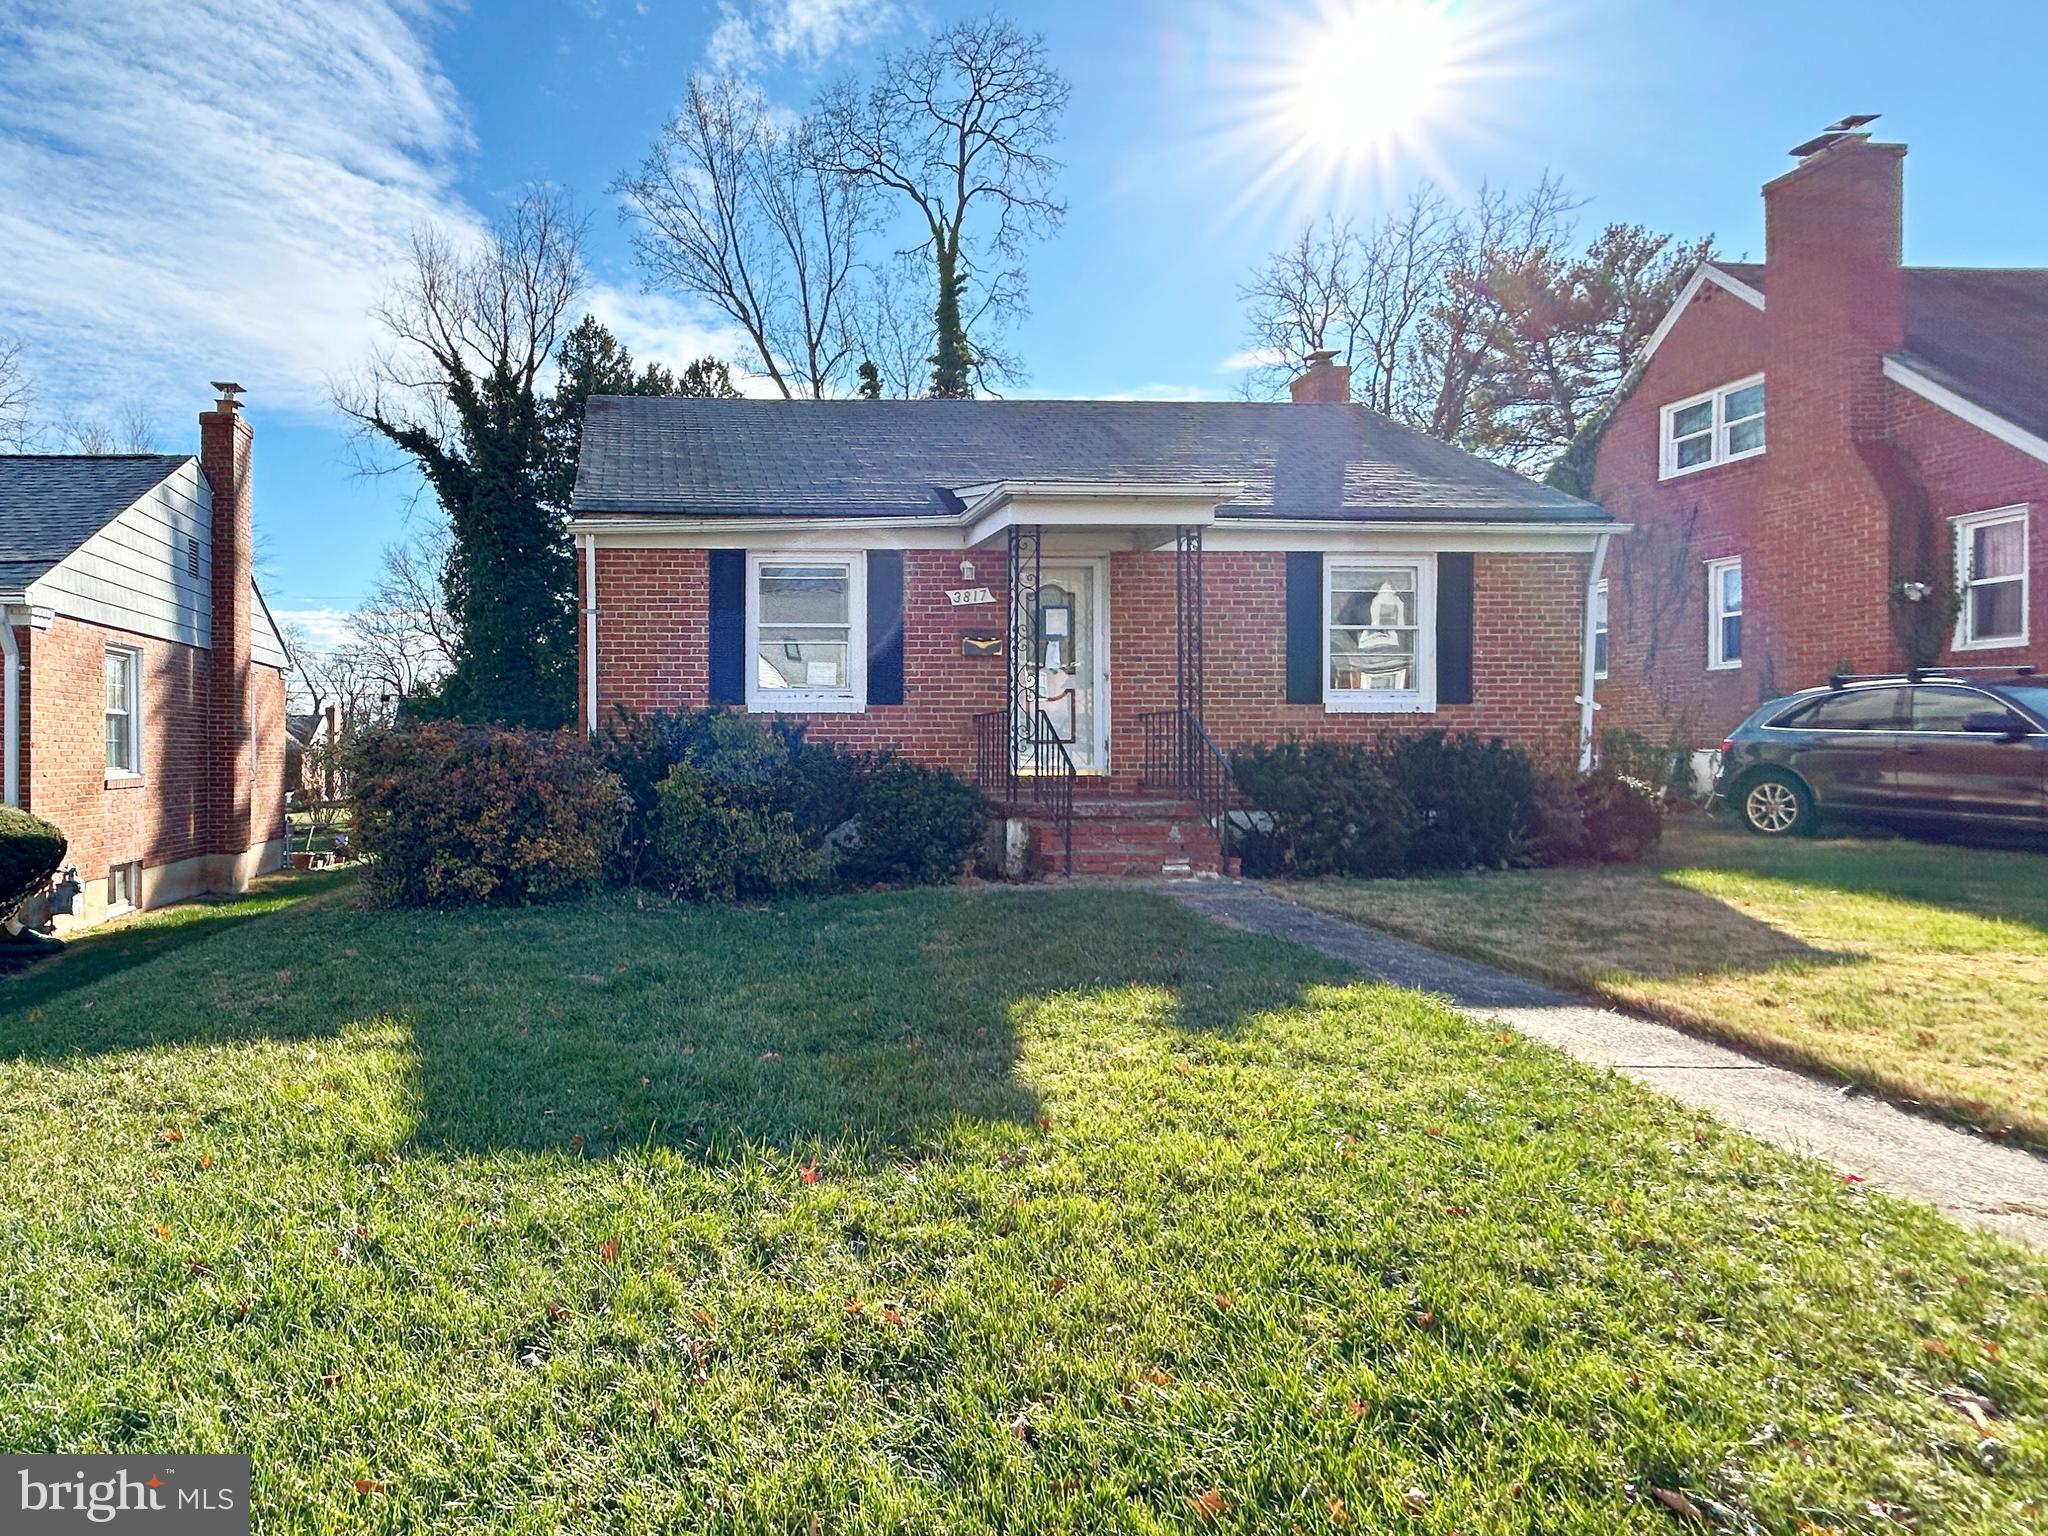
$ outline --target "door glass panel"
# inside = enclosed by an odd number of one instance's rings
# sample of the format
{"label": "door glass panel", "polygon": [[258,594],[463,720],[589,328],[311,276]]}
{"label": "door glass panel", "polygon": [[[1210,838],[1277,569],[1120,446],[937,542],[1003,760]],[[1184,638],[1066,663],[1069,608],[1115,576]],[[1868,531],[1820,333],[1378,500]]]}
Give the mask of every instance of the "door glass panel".
{"label": "door glass panel", "polygon": [[1963,732],[1970,715],[1988,710],[2002,710],[2002,706],[1987,696],[1963,689],[1939,687],[1918,687],[1913,690],[1911,714],[1913,730],[1923,732]]}
{"label": "door glass panel", "polygon": [[[1096,768],[1100,680],[1095,647],[1095,570],[1090,567],[1054,567],[1048,564],[1042,573],[1032,658],[1035,667],[1040,709],[1078,769]],[[1027,746],[1020,755],[1027,765],[1032,757]],[[1020,707],[1029,708],[1028,701],[1020,700]]]}

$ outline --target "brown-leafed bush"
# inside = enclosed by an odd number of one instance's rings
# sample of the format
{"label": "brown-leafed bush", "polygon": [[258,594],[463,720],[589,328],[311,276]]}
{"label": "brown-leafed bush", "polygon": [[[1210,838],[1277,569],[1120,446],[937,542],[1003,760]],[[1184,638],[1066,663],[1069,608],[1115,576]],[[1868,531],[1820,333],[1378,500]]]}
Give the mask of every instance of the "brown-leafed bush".
{"label": "brown-leafed bush", "polygon": [[356,848],[371,860],[366,876],[376,893],[396,904],[447,907],[472,904],[521,905],[573,898],[599,886],[625,816],[620,780],[603,768],[588,743],[567,733],[432,722],[364,735],[350,749]]}

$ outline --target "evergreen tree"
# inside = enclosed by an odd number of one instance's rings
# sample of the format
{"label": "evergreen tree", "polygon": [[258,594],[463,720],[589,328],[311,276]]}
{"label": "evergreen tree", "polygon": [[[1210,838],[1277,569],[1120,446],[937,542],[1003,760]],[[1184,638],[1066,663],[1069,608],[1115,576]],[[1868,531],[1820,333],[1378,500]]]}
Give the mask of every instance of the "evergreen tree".
{"label": "evergreen tree", "polygon": [[881,399],[882,393],[882,384],[878,368],[872,360],[865,360],[859,365],[858,372],[859,382],[857,392],[859,398],[872,401]]}

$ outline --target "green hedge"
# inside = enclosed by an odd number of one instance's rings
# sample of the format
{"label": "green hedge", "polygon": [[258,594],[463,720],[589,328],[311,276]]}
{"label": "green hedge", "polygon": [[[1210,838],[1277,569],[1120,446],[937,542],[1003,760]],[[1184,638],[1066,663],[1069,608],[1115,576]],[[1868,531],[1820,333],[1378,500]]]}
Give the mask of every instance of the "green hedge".
{"label": "green hedge", "polygon": [[1252,811],[1250,826],[1237,841],[1247,874],[1311,877],[1326,875],[1378,876],[1640,858],[1661,834],[1662,807],[1653,787],[1606,768],[1584,776],[1539,762],[1525,751],[1495,738],[1430,731],[1413,734],[1387,733],[1372,743],[1286,742],[1242,746],[1232,753],[1233,772]]}
{"label": "green hedge", "polygon": [[59,828],[17,808],[0,806],[0,918],[11,914],[27,898],[44,887],[62,863],[68,842]]}

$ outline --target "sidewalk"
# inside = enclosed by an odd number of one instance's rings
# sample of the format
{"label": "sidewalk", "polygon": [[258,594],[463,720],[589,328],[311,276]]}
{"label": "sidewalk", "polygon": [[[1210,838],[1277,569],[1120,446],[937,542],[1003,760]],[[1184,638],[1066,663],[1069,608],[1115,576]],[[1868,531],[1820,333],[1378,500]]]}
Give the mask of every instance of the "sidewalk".
{"label": "sidewalk", "polygon": [[1511,1027],[1591,1065],[1609,1068],[1751,1133],[1865,1178],[1875,1188],[1928,1201],[1948,1216],[2048,1250],[2048,1160],[1912,1114],[1877,1099],[1765,1062],[1666,1025],[1596,1006],[1538,983],[1309,910],[1241,883],[1162,885],[1161,891],[1212,920],[1301,944],[1353,966],[1376,979],[1441,995],[1475,1019]]}

